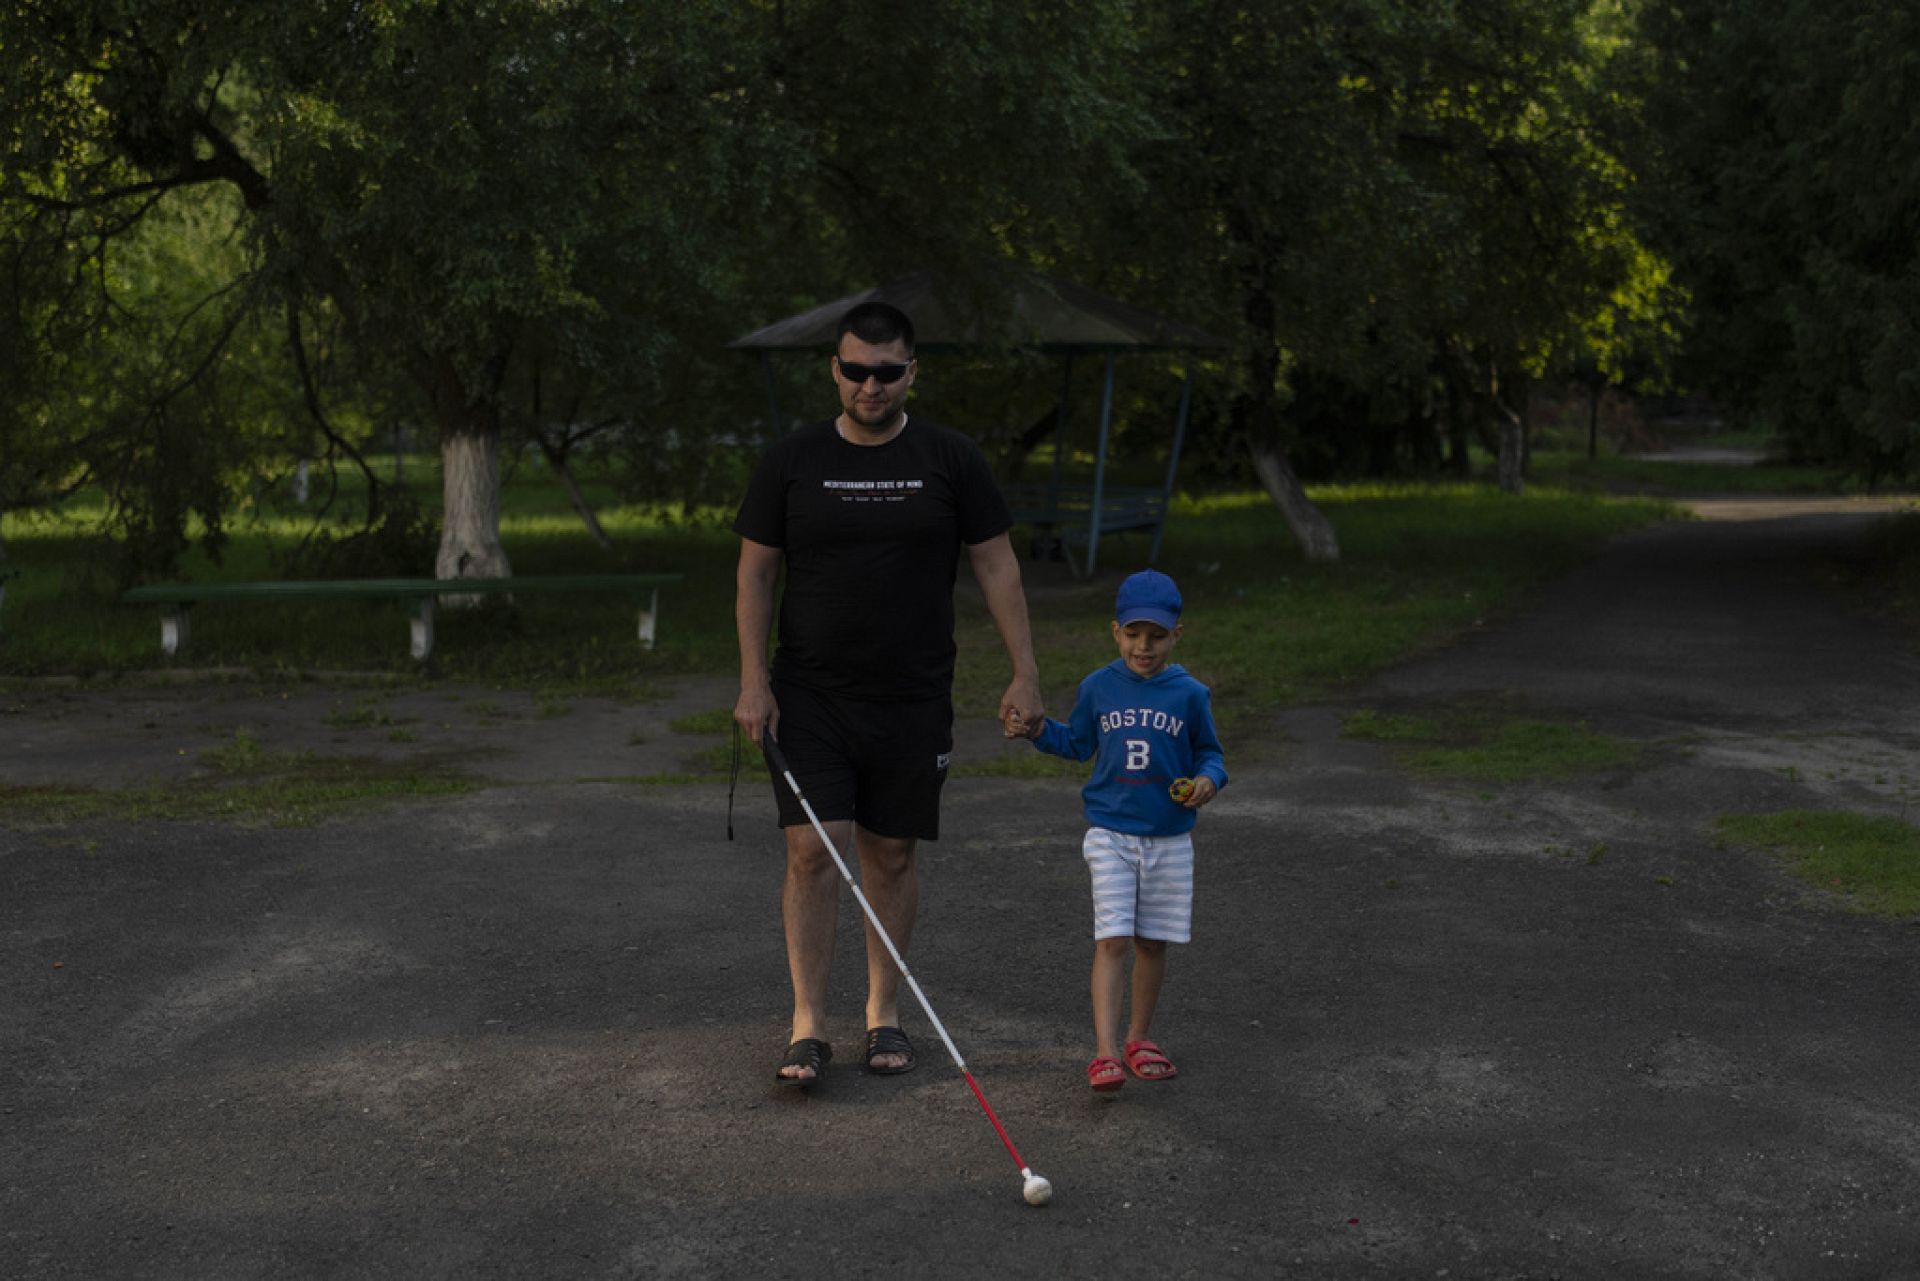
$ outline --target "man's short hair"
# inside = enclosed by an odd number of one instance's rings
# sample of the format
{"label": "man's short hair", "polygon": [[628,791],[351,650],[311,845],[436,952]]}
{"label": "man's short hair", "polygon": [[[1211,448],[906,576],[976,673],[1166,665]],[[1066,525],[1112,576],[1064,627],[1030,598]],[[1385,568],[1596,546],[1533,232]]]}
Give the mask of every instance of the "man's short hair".
{"label": "man's short hair", "polygon": [[882,301],[867,301],[854,306],[841,317],[836,330],[836,349],[841,339],[850,332],[866,343],[882,345],[898,340],[903,341],[910,357],[915,349],[915,334],[911,319],[900,309]]}

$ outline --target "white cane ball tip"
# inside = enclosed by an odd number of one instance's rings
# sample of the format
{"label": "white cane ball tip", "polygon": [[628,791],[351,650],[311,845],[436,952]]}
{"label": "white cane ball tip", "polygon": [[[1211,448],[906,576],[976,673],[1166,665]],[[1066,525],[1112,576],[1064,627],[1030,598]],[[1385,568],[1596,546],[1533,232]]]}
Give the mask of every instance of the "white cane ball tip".
{"label": "white cane ball tip", "polygon": [[1028,1204],[1036,1207],[1048,1204],[1052,1195],[1052,1185],[1047,1179],[1038,1175],[1029,1175],[1023,1184],[1023,1197]]}

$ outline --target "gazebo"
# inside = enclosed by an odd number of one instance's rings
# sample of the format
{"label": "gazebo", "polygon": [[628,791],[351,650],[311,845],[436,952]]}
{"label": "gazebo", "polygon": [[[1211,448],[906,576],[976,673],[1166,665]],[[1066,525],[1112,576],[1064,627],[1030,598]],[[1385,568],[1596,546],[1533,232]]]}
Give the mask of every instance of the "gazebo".
{"label": "gazebo", "polygon": [[[1016,520],[1047,532],[1058,531],[1060,544],[1076,574],[1090,575],[1096,570],[1101,535],[1125,529],[1152,530],[1149,564],[1158,558],[1166,513],[1172,496],[1191,402],[1192,368],[1185,370],[1164,485],[1157,489],[1107,485],[1106,476],[1117,357],[1129,353],[1218,351],[1228,345],[1213,335],[1075,285],[1031,273],[1008,273],[988,290],[941,282],[928,272],[918,272],[871,289],[827,302],[738,338],[728,347],[761,354],[773,422],[782,422],[772,364],[773,352],[833,350],[838,319],[855,304],[876,299],[897,306],[914,320],[917,351],[1021,347],[1064,357],[1052,476],[1046,484],[1007,486],[1006,493]],[[1091,486],[1066,484],[1062,474],[1067,395],[1074,357],[1098,354],[1105,362],[1094,477]],[[1084,548],[1084,569],[1072,556],[1076,544]]]}

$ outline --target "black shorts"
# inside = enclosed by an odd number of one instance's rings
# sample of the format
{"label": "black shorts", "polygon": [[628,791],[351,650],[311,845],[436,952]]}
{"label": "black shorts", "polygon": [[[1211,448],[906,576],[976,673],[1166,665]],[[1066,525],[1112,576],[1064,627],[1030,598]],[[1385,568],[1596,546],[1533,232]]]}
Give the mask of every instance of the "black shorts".
{"label": "black shorts", "polygon": [[[775,682],[774,695],[780,712],[776,738],[814,813],[823,823],[849,819],[876,835],[900,839],[938,839],[939,800],[952,752],[952,707],[950,698],[900,702],[851,699]],[[770,768],[782,827],[807,826],[808,819],[786,782]]]}

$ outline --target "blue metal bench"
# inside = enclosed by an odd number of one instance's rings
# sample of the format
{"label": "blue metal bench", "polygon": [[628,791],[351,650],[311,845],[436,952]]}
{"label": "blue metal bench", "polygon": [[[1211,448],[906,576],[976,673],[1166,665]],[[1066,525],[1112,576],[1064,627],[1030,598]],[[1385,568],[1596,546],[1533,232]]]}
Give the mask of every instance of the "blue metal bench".
{"label": "blue metal bench", "polygon": [[[1094,566],[1089,553],[1105,535],[1127,531],[1153,531],[1148,564],[1157,559],[1169,504],[1165,489],[1133,486],[1106,486],[1101,489],[1096,513],[1094,486],[1017,483],[1002,487],[1015,522],[1034,528],[1037,552],[1049,550],[1057,544],[1077,577],[1086,577]],[[1078,548],[1083,559],[1074,558]]]}

